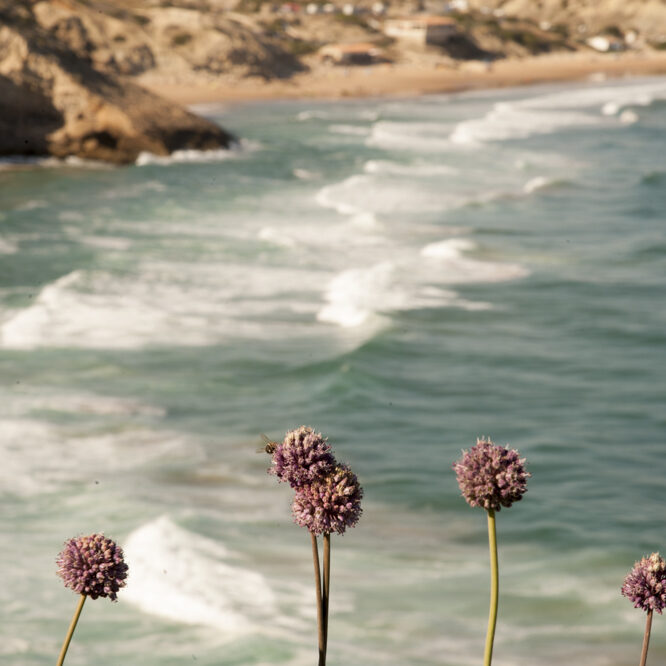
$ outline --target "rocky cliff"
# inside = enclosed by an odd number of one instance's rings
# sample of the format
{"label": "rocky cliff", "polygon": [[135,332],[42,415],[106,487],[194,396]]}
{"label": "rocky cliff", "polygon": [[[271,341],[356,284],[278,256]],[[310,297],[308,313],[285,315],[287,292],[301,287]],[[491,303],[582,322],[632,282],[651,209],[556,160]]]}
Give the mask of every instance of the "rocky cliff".
{"label": "rocky cliff", "polygon": [[[143,150],[163,156],[179,149],[210,149],[229,146],[233,137],[213,123],[199,117],[96,65],[85,53],[86,35],[77,28],[76,15],[67,23],[48,30],[37,21],[34,4],[28,1],[0,0],[0,155],[26,154],[33,155],[76,156],[119,163],[131,163]],[[72,42],[78,31],[81,49],[72,48]]]}

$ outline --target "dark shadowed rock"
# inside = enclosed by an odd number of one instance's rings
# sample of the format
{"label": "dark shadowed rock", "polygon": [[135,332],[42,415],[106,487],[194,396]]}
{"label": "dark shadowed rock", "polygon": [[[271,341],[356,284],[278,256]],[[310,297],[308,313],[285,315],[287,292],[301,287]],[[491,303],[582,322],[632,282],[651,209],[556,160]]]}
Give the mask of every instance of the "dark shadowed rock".
{"label": "dark shadowed rock", "polygon": [[[28,5],[11,6],[0,0],[0,155],[26,154],[35,155],[49,154],[59,157],[74,156],[129,164],[143,151],[163,156],[180,149],[196,149],[205,150],[229,146],[234,138],[218,126],[127,81],[95,69],[86,55],[87,45],[85,30],[75,20],[60,24],[59,30],[46,32],[35,20]],[[60,34],[64,41],[57,38],[56,33]]]}

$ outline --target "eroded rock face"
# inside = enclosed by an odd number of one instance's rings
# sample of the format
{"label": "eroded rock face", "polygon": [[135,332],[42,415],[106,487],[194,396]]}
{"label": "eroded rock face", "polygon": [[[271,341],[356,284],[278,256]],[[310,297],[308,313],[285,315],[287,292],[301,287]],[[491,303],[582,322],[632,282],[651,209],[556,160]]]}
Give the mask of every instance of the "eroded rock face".
{"label": "eroded rock face", "polygon": [[[70,155],[119,163],[131,163],[143,151],[164,155],[179,149],[208,149],[229,147],[233,137],[213,123],[198,117],[136,85],[96,69],[87,55],[87,38],[85,29],[75,21],[58,24],[58,31],[47,31],[37,23],[29,6],[7,7],[0,5],[0,155],[23,154],[65,157]],[[57,33],[62,33],[64,41],[58,40]]]}

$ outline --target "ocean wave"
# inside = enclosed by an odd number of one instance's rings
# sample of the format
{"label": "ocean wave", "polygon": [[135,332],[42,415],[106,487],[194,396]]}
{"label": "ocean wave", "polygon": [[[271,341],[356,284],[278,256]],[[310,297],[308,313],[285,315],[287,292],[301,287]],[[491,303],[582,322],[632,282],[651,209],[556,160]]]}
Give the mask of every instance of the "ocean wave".
{"label": "ocean wave", "polygon": [[[469,310],[491,309],[491,304],[463,299],[455,292],[432,283],[456,284],[505,281],[523,277],[529,273],[519,265],[481,261],[464,257],[462,253],[475,248],[474,244],[466,239],[449,239],[427,245],[417,254],[401,257],[399,262],[383,261],[368,267],[347,269],[334,276],[323,295],[325,303],[317,313],[317,319],[322,322],[335,324],[343,328],[351,328],[372,325],[382,325],[384,318],[393,312],[432,308],[453,307]],[[425,266],[423,258],[434,263]]]}
{"label": "ocean wave", "polygon": [[638,122],[639,118],[638,114],[634,111],[630,109],[626,109],[620,113],[618,119],[623,124],[633,124]]}
{"label": "ocean wave", "polygon": [[289,235],[279,231],[273,227],[264,227],[259,230],[257,236],[259,239],[279,246],[291,248],[297,245],[296,241]]}
{"label": "ocean wave", "polygon": [[9,240],[0,238],[0,254],[15,254],[18,250],[18,246],[16,242]]}
{"label": "ocean wave", "polygon": [[310,180],[320,178],[321,174],[317,172],[302,168],[293,168],[292,173],[297,179],[302,180]]}
{"label": "ocean wave", "polygon": [[647,106],[658,100],[666,99],[666,84],[662,81],[637,82],[639,83],[618,84],[577,88],[569,88],[565,90],[526,98],[516,103],[524,108],[555,110],[570,109],[597,108],[606,109],[606,115],[613,109],[615,114],[624,106]]}
{"label": "ocean wave", "polygon": [[275,596],[266,579],[260,574],[238,563],[239,558],[220,543],[186,530],[176,524],[166,515],[140,527],[129,535],[123,546],[131,574],[127,586],[123,591],[123,599],[145,612],[171,621],[214,628],[222,639],[233,639],[273,624],[277,611]]}
{"label": "ocean wave", "polygon": [[459,173],[459,170],[449,165],[421,163],[409,164],[402,164],[395,162],[384,160],[370,160],[365,163],[363,168],[365,173],[374,174],[384,174],[411,177],[409,176],[426,177],[444,175],[453,175]]}
{"label": "ocean wave", "polygon": [[316,194],[316,201],[323,207],[335,209],[341,214],[352,215],[369,212],[374,213],[400,213],[437,212],[461,205],[465,201],[455,193],[441,191],[441,188],[429,188],[425,185],[405,179],[386,179],[370,174],[356,174],[339,183],[325,186]]}
{"label": "ocean wave", "polygon": [[333,124],[328,127],[329,132],[338,134],[354,136],[366,136],[370,134],[371,130],[369,127],[365,126],[342,124]]}
{"label": "ocean wave", "polygon": [[64,393],[48,394],[37,392],[31,392],[25,387],[21,394],[14,396],[9,404],[12,416],[25,416],[36,411],[42,411],[103,416],[142,416],[162,418],[167,414],[164,408],[142,402],[135,399],[100,395],[89,393]]}
{"label": "ocean wave", "polygon": [[462,121],[455,128],[451,134],[450,139],[452,143],[472,147],[479,146],[487,142],[526,138],[536,134],[548,134],[570,126],[585,126],[594,125],[600,122],[596,117],[575,111],[552,111],[531,108],[522,106],[520,102],[511,103],[507,102],[499,102],[484,117]]}
{"label": "ocean wave", "polygon": [[366,140],[366,146],[391,150],[400,150],[427,153],[445,152],[451,150],[452,145],[448,137],[450,130],[446,124],[433,122],[379,121],[373,125],[370,135]]}
{"label": "ocean wave", "polygon": [[[91,484],[111,474],[136,471],[138,467],[149,464],[154,465],[158,461],[195,461],[201,459],[202,453],[196,443],[187,440],[182,435],[140,427],[128,427],[121,431],[83,433],[80,426],[75,429],[29,418],[5,418],[2,423],[3,437],[0,443],[0,456],[3,462],[0,472],[0,492],[20,496],[29,496],[53,492],[70,483],[82,483]],[[88,403],[94,409],[95,399],[91,398]]]}
{"label": "ocean wave", "polygon": [[573,89],[530,97],[510,102],[499,102],[483,117],[460,122],[453,131],[450,138],[453,143],[472,147],[481,145],[487,142],[526,138],[538,134],[552,133],[564,128],[600,125],[604,119],[587,111],[593,108],[601,108],[601,116],[611,116],[619,113],[621,122],[628,124],[636,121],[635,115],[627,114],[622,118],[621,110],[627,106],[647,106],[659,99],[666,99],[666,85],[662,82],[617,86],[601,86],[583,89]]}
{"label": "ocean wave", "polygon": [[[260,340],[294,336],[300,324],[307,331],[307,313],[309,306],[309,293],[314,298],[319,284],[325,277],[307,267],[248,265],[242,262],[206,263],[150,262],[146,261],[124,275],[100,271],[76,270],[45,286],[29,308],[7,312],[0,328],[0,347],[15,349],[62,348],[135,349],[155,345],[199,346],[217,344],[230,338],[243,337]],[[264,231],[273,241],[286,238],[283,232]],[[290,318],[285,320],[285,312],[297,312]]]}
{"label": "ocean wave", "polygon": [[536,176],[525,183],[522,189],[525,194],[530,194],[537,191],[554,187],[558,185],[562,185],[567,184],[567,181],[560,179],[543,176]]}
{"label": "ocean wave", "polygon": [[332,279],[323,297],[328,303],[317,312],[317,319],[322,322],[333,323],[343,327],[357,327],[367,322],[371,316],[384,309],[400,307],[406,303],[406,296],[393,282],[394,265],[389,262],[383,262],[367,268],[357,268],[345,270]]}
{"label": "ocean wave", "polygon": [[162,156],[147,152],[141,152],[135,161],[135,165],[140,167],[150,165],[169,166],[174,164],[191,163],[205,163],[223,161],[238,156],[240,149],[228,148],[230,149],[219,148],[221,149],[205,150],[186,149],[175,151],[167,156]]}
{"label": "ocean wave", "polygon": [[433,269],[433,274],[439,281],[449,284],[482,283],[491,283],[508,281],[523,278],[529,275],[529,271],[519,264],[484,261],[467,257],[464,253],[476,249],[476,245],[467,239],[454,238],[428,244],[422,248],[420,252],[421,256],[431,260],[439,265],[439,269]]}

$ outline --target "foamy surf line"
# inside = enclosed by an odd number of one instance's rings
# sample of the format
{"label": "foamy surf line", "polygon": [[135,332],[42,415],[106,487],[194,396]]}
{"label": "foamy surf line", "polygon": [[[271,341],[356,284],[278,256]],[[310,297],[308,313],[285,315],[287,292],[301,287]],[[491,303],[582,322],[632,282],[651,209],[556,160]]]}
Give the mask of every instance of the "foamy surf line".
{"label": "foamy surf line", "polygon": [[594,87],[581,90],[575,89],[529,97],[510,102],[497,102],[484,117],[459,122],[451,134],[450,140],[453,144],[474,147],[488,142],[527,138],[534,135],[553,133],[568,127],[607,126],[607,118],[617,115],[619,126],[636,123],[640,117],[636,112],[625,107],[646,107],[658,100],[666,99],[666,84],[658,82]]}
{"label": "foamy surf line", "polygon": [[122,598],[145,612],[178,623],[207,626],[220,632],[222,638],[229,640],[258,631],[262,626],[272,624],[278,611],[274,594],[266,579],[259,573],[229,561],[238,559],[221,543],[193,533],[177,525],[166,515],[140,527],[129,535],[124,545],[125,556],[132,573]]}
{"label": "foamy surf line", "polygon": [[476,245],[469,239],[454,238],[427,244],[419,252],[403,256],[400,263],[385,261],[368,267],[347,269],[334,277],[330,282],[323,296],[325,302],[316,315],[320,322],[335,324],[343,328],[353,328],[380,322],[392,312],[429,308],[455,307],[470,310],[484,310],[493,307],[488,303],[462,299],[456,292],[429,284],[432,280],[444,284],[496,283],[524,278],[530,272],[518,264],[483,261],[465,256],[466,252],[476,249]]}

